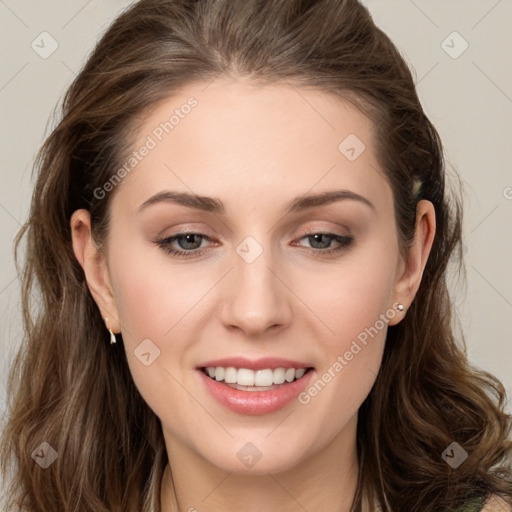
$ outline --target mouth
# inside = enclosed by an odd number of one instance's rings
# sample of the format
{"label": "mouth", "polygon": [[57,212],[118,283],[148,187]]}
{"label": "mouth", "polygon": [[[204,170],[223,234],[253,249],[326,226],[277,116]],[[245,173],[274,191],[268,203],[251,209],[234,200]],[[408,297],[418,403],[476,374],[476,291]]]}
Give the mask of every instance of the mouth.
{"label": "mouth", "polygon": [[303,379],[305,375],[315,369],[313,367],[299,368],[285,368],[283,367],[254,370],[247,368],[225,367],[215,367],[211,366],[199,368],[209,379],[239,391],[257,392],[274,390]]}
{"label": "mouth", "polygon": [[252,360],[242,357],[231,357],[227,359],[203,362],[196,370],[205,391],[222,406],[238,414],[249,415],[263,415],[275,412],[292,404],[316,376],[316,369],[302,362],[276,358],[264,358],[257,360]]}

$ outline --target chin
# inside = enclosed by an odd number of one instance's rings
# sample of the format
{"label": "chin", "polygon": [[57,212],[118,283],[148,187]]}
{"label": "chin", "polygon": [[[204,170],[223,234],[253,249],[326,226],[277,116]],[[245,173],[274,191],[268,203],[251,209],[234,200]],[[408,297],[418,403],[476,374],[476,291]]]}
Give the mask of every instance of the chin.
{"label": "chin", "polygon": [[247,441],[237,442],[231,447],[226,447],[226,449],[218,453],[203,454],[203,457],[208,460],[211,464],[224,471],[242,475],[264,475],[268,473],[278,473],[288,471],[298,466],[301,462],[305,453],[303,444],[300,446],[287,446],[286,450],[263,443],[256,442]]}

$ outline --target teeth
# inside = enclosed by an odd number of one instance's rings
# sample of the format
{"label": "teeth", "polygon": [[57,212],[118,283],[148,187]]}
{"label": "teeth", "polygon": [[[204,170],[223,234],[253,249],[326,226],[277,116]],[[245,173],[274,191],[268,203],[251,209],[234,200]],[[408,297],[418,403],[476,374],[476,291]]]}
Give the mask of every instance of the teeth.
{"label": "teeth", "polygon": [[223,367],[207,367],[205,373],[211,378],[217,381],[223,381],[227,384],[233,384],[241,386],[256,387],[268,387],[273,385],[282,384],[285,382],[291,382],[302,377],[306,371],[306,368],[294,369],[296,368],[284,368],[253,370],[245,368]]}
{"label": "teeth", "polygon": [[265,369],[261,370],[257,370],[254,374],[254,386],[271,386],[275,383],[273,381],[274,371],[270,369]]}
{"label": "teeth", "polygon": [[274,370],[273,375],[273,383],[276,384],[280,384],[284,383],[285,379],[285,369],[283,368],[278,368]]}
{"label": "teeth", "polygon": [[287,368],[285,372],[285,380],[288,382],[292,382],[295,376],[295,370],[292,368]]}
{"label": "teeth", "polygon": [[217,367],[215,373],[215,378],[217,381],[221,381],[224,380],[225,376],[225,369],[222,367]]}
{"label": "teeth", "polygon": [[295,378],[299,379],[300,378],[303,376],[306,370],[306,369],[303,368],[301,369],[296,370],[295,374]]}
{"label": "teeth", "polygon": [[[225,369],[225,375],[224,379],[226,383],[236,383],[237,381],[237,372],[236,368],[230,367]],[[212,369],[215,376],[216,370],[217,369],[213,368]]]}

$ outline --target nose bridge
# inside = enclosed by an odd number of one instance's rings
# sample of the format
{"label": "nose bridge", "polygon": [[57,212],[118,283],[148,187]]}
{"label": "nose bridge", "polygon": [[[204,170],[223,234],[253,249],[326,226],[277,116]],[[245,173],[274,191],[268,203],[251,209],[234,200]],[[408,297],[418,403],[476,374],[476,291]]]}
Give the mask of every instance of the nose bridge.
{"label": "nose bridge", "polygon": [[227,326],[237,326],[248,334],[255,335],[263,332],[270,327],[289,323],[291,316],[291,307],[286,288],[276,275],[275,267],[279,267],[274,257],[268,238],[260,242],[254,237],[248,236],[236,247],[233,262],[234,268],[228,280],[222,311],[222,321]]}

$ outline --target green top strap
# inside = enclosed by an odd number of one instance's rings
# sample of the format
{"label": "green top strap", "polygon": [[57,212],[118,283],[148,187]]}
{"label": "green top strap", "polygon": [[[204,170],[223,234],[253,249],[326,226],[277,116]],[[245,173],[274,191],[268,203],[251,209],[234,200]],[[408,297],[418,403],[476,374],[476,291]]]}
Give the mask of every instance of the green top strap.
{"label": "green top strap", "polygon": [[468,502],[464,505],[454,510],[446,511],[449,512],[481,512],[482,509],[484,505],[484,498],[478,498]]}

